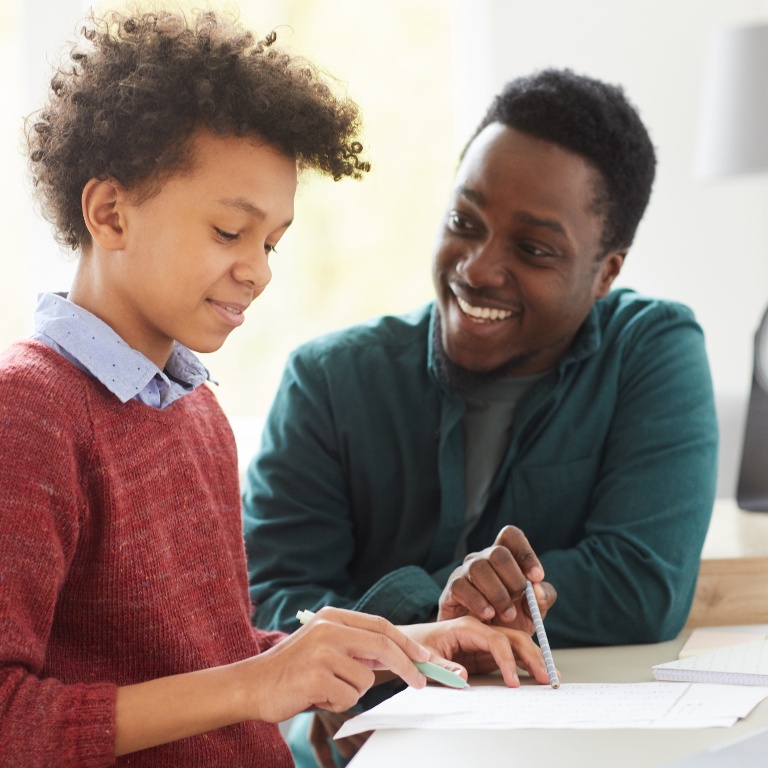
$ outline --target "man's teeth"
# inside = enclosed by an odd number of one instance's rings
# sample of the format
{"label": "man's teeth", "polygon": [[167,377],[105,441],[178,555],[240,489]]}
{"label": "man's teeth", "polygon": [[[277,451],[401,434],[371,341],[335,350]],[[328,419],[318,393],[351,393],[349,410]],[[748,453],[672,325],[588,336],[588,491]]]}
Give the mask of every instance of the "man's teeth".
{"label": "man's teeth", "polygon": [[510,311],[486,307],[476,307],[470,304],[461,298],[457,297],[458,304],[464,313],[475,319],[483,321],[496,321],[508,319],[514,314]]}
{"label": "man's teeth", "polygon": [[222,307],[227,311],[233,314],[241,314],[241,310],[225,305]]}

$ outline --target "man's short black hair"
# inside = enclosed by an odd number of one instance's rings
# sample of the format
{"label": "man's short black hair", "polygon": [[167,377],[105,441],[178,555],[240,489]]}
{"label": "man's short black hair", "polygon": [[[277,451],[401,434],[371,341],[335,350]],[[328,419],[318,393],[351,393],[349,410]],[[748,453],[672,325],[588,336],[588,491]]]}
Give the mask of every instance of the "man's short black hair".
{"label": "man's short black hair", "polygon": [[602,189],[596,191],[595,209],[604,216],[603,255],[611,251],[629,248],[649,200],[655,173],[655,152],[647,131],[633,105],[628,101],[620,87],[565,70],[548,69],[510,81],[495,98],[469,143],[488,125],[497,122],[558,145],[581,156],[601,173],[603,181]]}

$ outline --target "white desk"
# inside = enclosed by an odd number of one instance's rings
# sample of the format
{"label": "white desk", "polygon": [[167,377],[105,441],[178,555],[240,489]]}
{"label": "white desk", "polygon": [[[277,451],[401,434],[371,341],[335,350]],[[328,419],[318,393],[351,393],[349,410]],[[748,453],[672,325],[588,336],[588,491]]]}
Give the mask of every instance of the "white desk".
{"label": "white desk", "polygon": [[716,499],[712,516],[702,554],[702,559],[761,558],[768,558],[768,512],[749,512],[739,509],[735,499]]}
{"label": "white desk", "polygon": [[[765,700],[746,718],[731,728],[671,730],[587,730],[565,729],[543,730],[383,730],[375,732],[351,763],[352,768],[433,768],[473,768],[477,766],[524,766],[532,768],[648,768],[659,766],[768,725],[768,700]],[[629,682],[652,681],[651,665],[676,658],[688,632],[683,632],[676,640],[654,645],[558,650],[553,653],[563,679],[570,682]]]}

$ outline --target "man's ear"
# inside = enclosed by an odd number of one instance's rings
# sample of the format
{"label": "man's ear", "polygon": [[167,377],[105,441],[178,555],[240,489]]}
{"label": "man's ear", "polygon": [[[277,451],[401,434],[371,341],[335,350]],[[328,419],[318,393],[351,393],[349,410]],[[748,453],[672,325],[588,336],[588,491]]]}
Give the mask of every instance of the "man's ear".
{"label": "man's ear", "polygon": [[125,193],[119,183],[110,179],[104,180],[90,179],[84,187],[81,200],[82,204],[82,212],[86,226],[92,238],[93,242],[108,250],[121,250],[125,248],[124,217],[123,207],[125,200]]}
{"label": "man's ear", "polygon": [[626,250],[609,252],[601,261],[598,267],[598,274],[596,286],[596,299],[604,298],[608,293],[614,281],[619,274],[623,265],[627,252]]}

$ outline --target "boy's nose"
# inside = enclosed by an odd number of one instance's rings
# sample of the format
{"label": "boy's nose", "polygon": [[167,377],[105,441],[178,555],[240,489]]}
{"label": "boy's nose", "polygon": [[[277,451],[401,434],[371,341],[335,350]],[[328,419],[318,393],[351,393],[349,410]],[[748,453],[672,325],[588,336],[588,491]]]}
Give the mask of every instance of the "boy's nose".
{"label": "boy's nose", "polygon": [[249,284],[257,295],[263,291],[270,281],[272,276],[272,272],[268,262],[268,258],[264,250],[258,251],[249,258],[244,258],[238,261],[234,266],[232,272],[233,278],[239,282]]}

